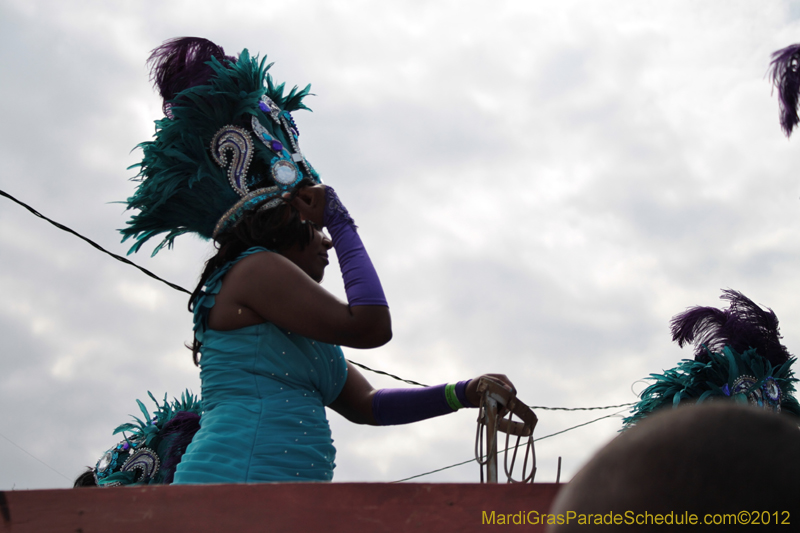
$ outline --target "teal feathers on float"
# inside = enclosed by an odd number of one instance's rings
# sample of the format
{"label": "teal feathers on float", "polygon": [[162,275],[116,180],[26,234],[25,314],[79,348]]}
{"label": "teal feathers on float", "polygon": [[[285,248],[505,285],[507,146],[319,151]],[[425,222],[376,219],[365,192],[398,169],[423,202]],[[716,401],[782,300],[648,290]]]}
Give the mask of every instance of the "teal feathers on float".
{"label": "teal feathers on float", "polygon": [[800,417],[800,405],[794,396],[796,379],[791,367],[795,359],[780,342],[779,323],[776,315],[769,309],[764,309],[739,292],[725,289],[721,298],[730,302],[728,309],[722,310],[710,307],[695,306],[673,317],[671,324],[673,338],[681,347],[690,343],[696,346],[695,359],[684,359],[676,367],[659,374],[650,374],[648,379],[655,380],[640,394],[640,399],[631,410],[631,415],[624,419],[624,428],[629,428],[653,412],[666,407],[674,408],[684,404],[723,400],[731,400],[756,406],[777,412],[785,412]]}
{"label": "teal feathers on float", "polygon": [[[626,428],[635,424],[651,413],[665,407],[677,407],[682,404],[721,400],[732,400],[742,403],[747,403],[766,408],[777,407],[773,410],[788,412],[800,418],[800,405],[794,397],[796,379],[790,367],[795,360],[791,358],[779,367],[774,367],[753,349],[740,354],[726,346],[721,353],[707,352],[710,361],[706,363],[684,358],[675,368],[667,370],[662,374],[650,374],[649,378],[655,381],[641,393],[639,402],[632,408],[632,414],[623,421]],[[776,403],[774,392],[771,397],[768,391],[774,382],[779,388],[779,396]],[[749,379],[738,380],[744,377],[753,377]],[[737,391],[737,380],[741,387]]]}

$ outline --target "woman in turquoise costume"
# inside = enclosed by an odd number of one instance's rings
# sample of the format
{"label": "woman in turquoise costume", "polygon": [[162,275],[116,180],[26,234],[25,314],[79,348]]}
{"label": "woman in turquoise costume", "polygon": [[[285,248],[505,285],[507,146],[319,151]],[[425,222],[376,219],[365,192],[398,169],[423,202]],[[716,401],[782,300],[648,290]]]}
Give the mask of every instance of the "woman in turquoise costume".
{"label": "woman in turquoise costume", "polygon": [[[363,375],[346,361],[340,347],[373,348],[387,343],[392,337],[390,312],[377,274],[358,234],[355,223],[332,188],[324,185],[299,148],[299,131],[290,113],[301,109],[309,88],[286,92],[267,75],[268,65],[244,50],[237,58],[226,56],[222,48],[202,38],[178,38],[165,43],[151,54],[152,77],[164,100],[165,118],[156,122],[155,139],[141,144],[140,183],[127,205],[137,211],[123,231],[124,239],[134,238],[133,253],[154,235],[167,234],[154,253],[189,231],[214,240],[218,252],[207,263],[189,306],[195,317],[193,353],[202,380],[202,412],[200,426],[188,447],[173,446],[171,460],[175,484],[332,480],[335,454],[325,410],[326,405],[355,423],[378,425],[404,424],[478,405],[477,379],[416,389],[373,389]],[[146,445],[147,435],[155,446],[171,416],[158,416],[119,428],[133,435],[106,453],[92,473],[98,485],[169,482],[171,473],[158,472],[165,454]],[[331,247],[336,251],[348,301],[343,303],[320,286]],[[497,376],[513,389],[506,376]]]}

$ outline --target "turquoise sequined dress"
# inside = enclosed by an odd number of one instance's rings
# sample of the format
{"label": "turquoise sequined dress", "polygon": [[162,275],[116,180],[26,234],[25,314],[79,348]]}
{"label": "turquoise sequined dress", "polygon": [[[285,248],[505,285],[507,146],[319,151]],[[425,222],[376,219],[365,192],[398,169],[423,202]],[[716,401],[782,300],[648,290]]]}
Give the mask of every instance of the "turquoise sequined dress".
{"label": "turquoise sequined dress", "polygon": [[346,379],[346,362],[340,347],[314,341],[281,329],[268,322],[231,331],[217,331],[206,328],[208,313],[221,287],[224,276],[233,264],[250,254],[269,251],[263,248],[251,248],[234,261],[225,265],[208,279],[204,293],[195,304],[195,332],[202,344],[201,373],[203,407],[201,426],[177,468],[174,480],[175,484],[299,481],[330,481],[333,475],[335,452],[325,409],[340,393]]}

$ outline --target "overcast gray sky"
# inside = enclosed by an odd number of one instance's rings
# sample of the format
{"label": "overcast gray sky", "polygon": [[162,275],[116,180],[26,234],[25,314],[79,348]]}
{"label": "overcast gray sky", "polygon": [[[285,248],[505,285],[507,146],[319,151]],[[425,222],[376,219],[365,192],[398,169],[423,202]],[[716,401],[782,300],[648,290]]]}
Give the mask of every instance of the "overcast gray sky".
{"label": "overcast gray sky", "polygon": [[[771,52],[800,40],[800,2],[496,1],[277,1],[273,2],[2,0],[0,4],[0,117],[0,188],[115,252],[126,253],[117,231],[128,218],[120,202],[132,194],[138,143],[149,139],[161,110],[144,64],[150,50],[170,37],[189,35],[208,37],[235,55],[245,47],[274,61],[273,76],[291,86],[312,83],[311,112],[296,112],[304,154],[338,192],[355,218],[382,279],[393,314],[395,339],[380,350],[345,350],[353,360],[431,385],[498,371],[510,376],[528,405],[578,407],[634,401],[645,377],[692,355],[669,342],[668,319],[690,305],[717,305],[721,288],[734,288],[777,311],[789,350],[800,350],[799,139],[788,141],[779,129],[776,99],[765,76]],[[198,372],[183,344],[191,339],[186,296],[142,275],[0,197],[0,489],[69,487],[73,478],[117,440],[110,432],[138,411],[134,399],[199,390]],[[362,428],[330,414],[338,455],[336,481],[392,481],[471,458],[476,412],[466,411],[408,427]],[[540,481],[554,481],[560,455],[566,480],[621,427],[619,418],[611,418],[537,443]],[[132,259],[170,280],[192,290],[211,245],[189,235],[151,259],[150,246]],[[543,436],[609,413],[538,411],[537,436]],[[423,481],[478,481],[477,466],[471,464],[419,479]],[[339,274],[333,264],[324,286],[343,296]],[[394,380],[368,374],[375,386],[399,386]]]}

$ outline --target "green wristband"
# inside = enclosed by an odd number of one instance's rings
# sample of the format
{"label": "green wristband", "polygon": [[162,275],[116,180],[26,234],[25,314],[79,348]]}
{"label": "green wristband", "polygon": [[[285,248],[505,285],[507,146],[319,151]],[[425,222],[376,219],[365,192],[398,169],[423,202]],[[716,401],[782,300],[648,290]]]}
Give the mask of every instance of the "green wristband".
{"label": "green wristband", "polygon": [[445,392],[446,400],[450,408],[456,411],[464,407],[459,400],[455,391],[456,384],[447,384],[445,387]]}

